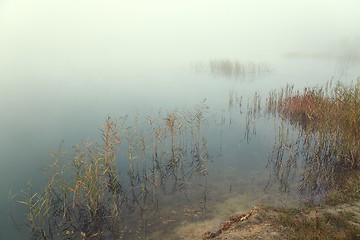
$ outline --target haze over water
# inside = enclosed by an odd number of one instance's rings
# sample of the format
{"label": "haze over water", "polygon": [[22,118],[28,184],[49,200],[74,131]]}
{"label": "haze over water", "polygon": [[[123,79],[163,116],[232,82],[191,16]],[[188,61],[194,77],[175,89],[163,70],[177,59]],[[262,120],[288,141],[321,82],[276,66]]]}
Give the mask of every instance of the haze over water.
{"label": "haze over water", "polygon": [[[157,1],[93,1],[2,0],[0,4],[0,175],[0,239],[17,236],[9,220],[9,191],[15,192],[23,188],[28,178],[32,178],[35,185],[40,186],[41,167],[49,160],[48,151],[56,148],[62,139],[69,148],[87,138],[99,140],[99,130],[107,116],[117,117],[139,113],[145,115],[160,109],[191,108],[206,97],[210,112],[227,109],[229,89],[235,89],[239,94],[252,95],[256,90],[262,94],[288,83],[300,88],[324,83],[331,79],[353,82],[359,75],[360,51],[360,2],[356,0],[283,1],[279,0],[267,1]],[[271,74],[252,81],[235,81],[206,74],[195,74],[191,70],[191,65],[200,62],[206,63],[214,59],[230,59],[246,63],[251,62],[269,64],[273,70]],[[237,152],[228,152],[236,157]]]}

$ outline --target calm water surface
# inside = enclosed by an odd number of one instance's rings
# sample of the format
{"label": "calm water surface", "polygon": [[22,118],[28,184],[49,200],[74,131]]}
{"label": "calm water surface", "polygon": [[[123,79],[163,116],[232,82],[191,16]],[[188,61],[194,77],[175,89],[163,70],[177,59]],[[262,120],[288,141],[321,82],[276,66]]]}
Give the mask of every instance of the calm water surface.
{"label": "calm water surface", "polygon": [[[137,234],[150,236],[149,231],[166,236],[169,226],[175,227],[176,223],[196,220],[200,221],[212,217],[224,217],[240,211],[245,211],[255,204],[283,205],[298,204],[302,201],[298,194],[298,175],[289,178],[290,186],[285,192],[273,175],[273,168],[267,164],[274,142],[275,133],[280,121],[265,115],[263,109],[247,124],[248,112],[248,104],[252,108],[254,93],[258,92],[263,104],[269,91],[293,83],[299,90],[306,86],[315,86],[337,77],[347,81],[355,79],[359,69],[352,65],[348,66],[346,74],[339,75],[341,65],[336,60],[322,61],[310,59],[282,59],[271,64],[271,72],[248,79],[230,76],[219,76],[206,72],[193,72],[190,65],[150,70],[146,76],[139,76],[134,73],[126,73],[123,79],[88,80],[81,83],[81,94],[73,89],[79,89],[79,86],[62,85],[61,80],[50,82],[39,80],[29,86],[32,90],[17,88],[23,100],[12,107],[3,119],[1,156],[4,160],[1,170],[1,181],[2,236],[23,236],[24,232],[18,232],[12,225],[9,216],[11,205],[14,216],[22,216],[22,212],[7,197],[24,188],[27,180],[31,178],[35,190],[40,188],[46,179],[42,174],[41,168],[50,160],[49,150],[55,150],[63,139],[64,145],[71,153],[71,146],[86,140],[101,141],[99,130],[108,115],[117,120],[128,114],[127,126],[138,132],[148,130],[147,115],[160,123],[170,113],[175,111],[181,113],[196,111],[196,106],[203,103],[206,122],[201,128],[201,137],[206,140],[206,165],[203,173],[187,174],[196,170],[192,154],[184,154],[183,158],[185,169],[182,182],[166,183],[167,190],[157,195],[157,207],[147,215],[147,221],[156,223],[156,227],[145,227],[139,212],[129,213],[126,224],[138,230]],[[120,177],[125,184],[129,181],[127,171],[126,140],[118,156]],[[147,154],[148,167],[152,166],[150,154]],[[8,101],[15,97],[10,95]],[[149,139],[148,148],[152,144]],[[299,65],[305,67],[298,69]]]}

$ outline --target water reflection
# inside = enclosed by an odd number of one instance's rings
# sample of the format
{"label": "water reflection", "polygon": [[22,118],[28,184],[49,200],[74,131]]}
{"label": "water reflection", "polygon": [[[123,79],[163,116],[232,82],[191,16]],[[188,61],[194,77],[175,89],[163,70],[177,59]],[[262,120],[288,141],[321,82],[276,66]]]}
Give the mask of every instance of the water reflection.
{"label": "water reflection", "polygon": [[[70,165],[64,161],[65,152],[61,145],[57,152],[51,152],[52,162],[45,170],[49,177],[48,183],[42,192],[33,193],[30,184],[28,189],[18,201],[28,207],[27,219],[26,223],[30,229],[32,237],[38,239],[59,238],[90,238],[94,239],[107,238],[135,238],[145,236],[148,227],[162,225],[158,222],[170,221],[168,213],[164,212],[164,206],[172,206],[185,201],[194,205],[193,213],[198,215],[207,208],[208,196],[208,184],[207,180],[209,155],[206,135],[202,130],[207,124],[206,112],[208,108],[204,100],[201,104],[195,106],[194,111],[183,110],[170,112],[163,117],[160,111],[156,117],[147,116],[147,129],[142,129],[143,125],[136,116],[133,122],[126,117],[117,122],[107,119],[102,130],[102,144],[85,143],[74,147],[74,156]],[[127,169],[127,175],[119,174],[118,169],[124,173],[123,169]],[[116,156],[126,152],[126,156]],[[172,218],[176,218],[175,214],[171,214]]]}
{"label": "water reflection", "polygon": [[282,122],[276,130],[277,140],[274,144],[269,160],[268,167],[273,169],[268,186],[275,184],[279,186],[280,191],[288,194],[294,191],[294,186],[298,186],[296,191],[300,194],[303,203],[307,204],[322,203],[327,193],[333,189],[337,189],[342,186],[350,169],[339,162],[337,151],[334,147],[334,143],[331,139],[327,139],[328,136],[323,135],[319,143],[319,133],[314,132],[310,134],[300,130],[289,122]]}
{"label": "water reflection", "polygon": [[305,203],[318,203],[323,201],[327,193],[333,189],[340,189],[352,171],[358,168],[358,149],[359,143],[358,134],[357,102],[359,98],[359,80],[355,85],[347,86],[340,83],[333,86],[331,82],[327,82],[322,88],[305,89],[303,93],[293,90],[293,86],[288,86],[278,91],[271,92],[267,102],[267,112],[271,115],[281,119],[276,129],[275,139],[268,166],[274,170],[269,183],[278,182],[280,191],[287,193],[294,184],[298,185],[298,191]]}
{"label": "water reflection", "polygon": [[[125,136],[124,141],[127,154],[128,166],[128,179],[122,180],[122,188],[127,190],[123,196],[126,209],[122,216],[127,219],[123,225],[123,238],[146,237],[150,229],[155,229],[160,226],[170,224],[182,216],[183,212],[177,214],[173,211],[169,214],[166,206],[173,206],[185,202],[194,206],[192,210],[188,207],[184,210],[187,214],[200,216],[207,206],[208,185],[207,180],[209,156],[207,146],[207,138],[203,130],[207,123],[206,113],[208,108],[205,101],[195,106],[193,111],[185,110],[176,110],[165,115],[160,111],[154,116],[146,116],[147,128],[143,129],[139,126],[145,126],[136,118],[133,122],[125,117],[120,131],[121,135]],[[135,227],[142,229],[139,233]]]}
{"label": "water reflection", "polygon": [[[281,201],[288,194],[293,199],[301,198],[304,203],[314,203],[321,202],[325,194],[331,189],[340,185],[346,169],[336,161],[338,152],[333,146],[342,138],[331,139],[332,135],[320,135],[319,131],[309,130],[303,119],[288,118],[291,115],[282,115],[282,111],[295,102],[287,100],[297,94],[293,87],[289,85],[279,91],[273,91],[264,103],[260,94],[256,91],[246,99],[235,89],[230,89],[227,99],[227,111],[210,115],[206,99],[190,109],[184,108],[166,112],[160,111],[146,116],[122,117],[117,121],[107,120],[102,131],[102,141],[98,143],[87,143],[75,146],[71,164],[67,164],[64,150],[60,147],[58,151],[50,154],[53,160],[47,171],[49,180],[43,192],[33,193],[30,187],[20,201],[28,207],[27,223],[33,236],[39,239],[52,238],[56,235],[62,238],[146,238],[152,231],[165,231],[178,222],[205,219],[213,213],[214,202],[222,201],[250,193],[249,188],[265,189],[271,192],[261,192],[266,202],[260,203],[273,204],[267,197],[276,195]],[[274,128],[276,132],[267,139],[257,135],[258,128]],[[265,170],[267,149],[269,142],[271,146],[267,167]],[[259,172],[248,171],[250,165]],[[270,178],[262,177],[270,171]],[[267,122],[259,124],[261,119]]]}

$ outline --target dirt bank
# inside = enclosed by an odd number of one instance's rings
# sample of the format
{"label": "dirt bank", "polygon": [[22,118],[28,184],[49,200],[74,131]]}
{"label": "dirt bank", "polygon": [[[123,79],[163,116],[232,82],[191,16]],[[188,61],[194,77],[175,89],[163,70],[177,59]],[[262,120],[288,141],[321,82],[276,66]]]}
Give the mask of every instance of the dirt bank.
{"label": "dirt bank", "polygon": [[260,239],[264,240],[269,239],[277,239],[281,240],[290,239],[360,239],[360,202],[353,202],[350,204],[341,204],[334,206],[317,206],[297,208],[277,208],[262,206],[256,206],[247,212],[233,215],[217,226],[214,221],[210,220],[190,225],[179,227],[175,239],[225,239],[229,240],[242,239]]}

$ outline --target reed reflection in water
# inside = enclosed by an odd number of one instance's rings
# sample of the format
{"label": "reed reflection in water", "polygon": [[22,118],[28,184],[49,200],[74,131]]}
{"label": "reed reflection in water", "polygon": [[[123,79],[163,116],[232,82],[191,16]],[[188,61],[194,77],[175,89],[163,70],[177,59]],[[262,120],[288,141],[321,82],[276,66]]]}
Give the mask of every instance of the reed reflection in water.
{"label": "reed reflection in water", "polygon": [[[41,239],[51,238],[56,235],[62,238],[130,238],[147,237],[152,232],[174,222],[205,219],[211,214],[213,205],[209,205],[209,200],[216,201],[234,197],[238,198],[249,185],[241,187],[247,177],[251,180],[251,174],[235,171],[236,168],[246,168],[237,154],[232,161],[225,161],[228,147],[223,145],[223,134],[227,130],[237,137],[224,142],[230,146],[242,140],[248,153],[252,147],[254,152],[258,151],[258,145],[249,145],[256,137],[259,120],[273,118],[275,132],[267,166],[270,171],[268,182],[260,180],[256,187],[271,191],[271,196],[277,193],[271,189],[278,186],[278,192],[288,195],[299,196],[305,204],[322,202],[325,196],[331,189],[339,187],[345,178],[349,168],[356,167],[358,163],[356,148],[357,138],[357,131],[349,131],[334,127],[339,123],[335,121],[322,125],[323,114],[337,104],[342,109],[353,109],[357,102],[352,100],[354,96],[358,99],[359,87],[358,83],[354,89],[338,84],[334,90],[330,83],[321,90],[307,89],[302,93],[289,86],[277,91],[272,91],[264,103],[258,91],[243,104],[243,97],[233,89],[229,90],[228,103],[228,120],[223,113],[219,119],[215,119],[215,124],[220,130],[219,151],[216,155],[209,151],[208,134],[207,127],[209,123],[208,108],[205,100],[194,107],[192,111],[184,109],[164,113],[160,111],[152,116],[148,115],[143,119],[136,115],[132,120],[127,116],[115,121],[108,118],[103,126],[101,143],[86,143],[76,146],[71,163],[67,163],[63,159],[66,154],[61,146],[57,152],[50,153],[53,160],[46,169],[49,179],[43,191],[32,192],[31,185],[22,195],[12,196],[28,208],[26,225],[30,228],[32,236]],[[337,117],[351,126],[355,121],[347,121],[344,112]],[[209,166],[215,158],[214,164],[211,171]],[[223,198],[213,196],[222,193]]]}
{"label": "reed reflection in water", "polygon": [[131,238],[146,237],[148,228],[155,228],[165,222],[180,218],[176,214],[165,211],[163,206],[172,206],[167,201],[181,202],[173,197],[184,199],[181,201],[191,203],[193,210],[187,207],[188,215],[194,215],[201,216],[203,210],[207,209],[207,198],[208,190],[207,177],[209,156],[207,148],[207,141],[206,134],[202,130],[207,124],[206,112],[208,108],[204,101],[194,107],[194,111],[183,110],[170,112],[164,118],[160,111],[156,117],[146,116],[147,129],[141,129],[138,117],[129,122],[128,117],[121,118],[119,122],[107,118],[102,131],[102,143],[87,143],[75,145],[73,158],[70,163],[66,162],[66,152],[61,143],[58,151],[49,153],[53,161],[44,169],[48,177],[48,182],[41,192],[33,192],[29,181],[27,191],[12,197],[27,208],[27,218],[25,223],[31,232],[32,237],[37,239],[68,238],[90,238],[94,239],[107,238]]}
{"label": "reed reflection in water", "polygon": [[360,144],[359,133],[359,111],[358,104],[360,97],[360,80],[347,86],[339,82],[334,85],[330,80],[324,86],[315,88],[307,88],[302,92],[294,90],[293,86],[288,86],[278,91],[271,92],[268,98],[266,107],[268,114],[281,118],[281,122],[276,129],[276,140],[269,161],[269,166],[273,168],[273,175],[270,182],[278,182],[282,192],[288,192],[291,184],[298,184],[298,190],[306,203],[317,203],[325,201],[326,195],[332,190],[341,189],[348,180],[355,174],[359,164],[359,149]]}

